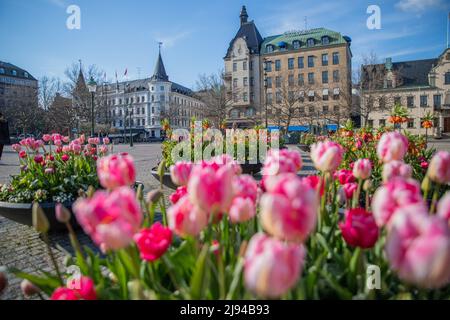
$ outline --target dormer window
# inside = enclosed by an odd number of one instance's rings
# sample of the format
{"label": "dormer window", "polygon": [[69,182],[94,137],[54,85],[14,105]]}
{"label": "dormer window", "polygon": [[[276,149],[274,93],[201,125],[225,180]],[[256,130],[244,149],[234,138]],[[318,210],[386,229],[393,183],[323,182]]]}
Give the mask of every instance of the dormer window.
{"label": "dormer window", "polygon": [[266,46],[266,52],[270,53],[274,51],[274,46],[270,44]]}
{"label": "dormer window", "polygon": [[17,76],[17,71],[16,70],[12,70],[11,73],[13,76]]}
{"label": "dormer window", "polygon": [[330,38],[327,36],[323,36],[322,39],[322,44],[324,45],[328,45],[330,42]]}
{"label": "dormer window", "polygon": [[307,38],[307,47],[311,47],[314,46],[314,39],[313,38],[309,38],[308,40]]}
{"label": "dormer window", "polygon": [[282,41],[277,44],[281,51],[282,50],[286,50],[287,44],[286,42]]}
{"label": "dormer window", "polygon": [[27,76],[29,76],[27,72],[24,72],[24,77],[27,78],[29,77]]}
{"label": "dormer window", "polygon": [[294,49],[299,49],[300,47],[300,41],[298,40],[294,40],[292,43]]}
{"label": "dormer window", "polygon": [[0,74],[4,74],[5,73],[5,69],[4,68],[0,68]]}

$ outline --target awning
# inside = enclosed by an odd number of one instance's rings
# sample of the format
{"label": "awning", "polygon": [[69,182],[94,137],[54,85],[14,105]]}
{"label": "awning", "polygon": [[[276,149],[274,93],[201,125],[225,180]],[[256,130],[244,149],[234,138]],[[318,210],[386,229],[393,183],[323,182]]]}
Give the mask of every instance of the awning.
{"label": "awning", "polygon": [[309,98],[310,97],[313,97],[315,94],[316,93],[312,90],[311,89],[308,93]]}
{"label": "awning", "polygon": [[339,95],[340,91],[340,89],[338,88],[334,88],[333,91],[334,96],[335,95]]}
{"label": "awning", "polygon": [[288,130],[289,132],[293,131],[302,132],[308,132],[309,130],[309,126],[303,126],[299,125],[301,126],[289,126]]}
{"label": "awning", "polygon": [[330,131],[337,131],[338,127],[338,125],[336,124],[328,124],[327,126],[326,124],[326,129]]}

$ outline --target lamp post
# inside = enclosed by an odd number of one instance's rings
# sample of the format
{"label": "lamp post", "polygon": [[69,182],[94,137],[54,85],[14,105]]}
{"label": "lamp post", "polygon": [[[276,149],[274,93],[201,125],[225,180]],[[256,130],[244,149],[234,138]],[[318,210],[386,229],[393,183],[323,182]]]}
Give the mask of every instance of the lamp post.
{"label": "lamp post", "polygon": [[267,79],[267,64],[270,62],[266,59],[268,58],[264,58],[263,66],[264,76],[264,97],[265,115],[265,124],[266,130],[268,127],[268,119],[267,94],[267,86],[268,88]]}
{"label": "lamp post", "polygon": [[94,96],[97,88],[97,84],[93,78],[91,75],[89,82],[87,83],[88,89],[91,94],[91,137],[93,137],[95,133],[94,111]]}
{"label": "lamp post", "polygon": [[133,143],[132,128],[132,119],[133,111],[133,107],[130,107],[129,112],[129,131],[130,143],[130,147],[133,147]]}

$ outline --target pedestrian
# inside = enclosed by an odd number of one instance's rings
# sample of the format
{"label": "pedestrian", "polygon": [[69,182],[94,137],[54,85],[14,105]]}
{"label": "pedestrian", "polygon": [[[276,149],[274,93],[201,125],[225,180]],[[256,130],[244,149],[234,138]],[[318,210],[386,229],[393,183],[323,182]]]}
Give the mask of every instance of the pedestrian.
{"label": "pedestrian", "polygon": [[6,119],[4,117],[2,113],[0,113],[0,161],[1,159],[4,145],[10,143],[9,130],[8,123]]}

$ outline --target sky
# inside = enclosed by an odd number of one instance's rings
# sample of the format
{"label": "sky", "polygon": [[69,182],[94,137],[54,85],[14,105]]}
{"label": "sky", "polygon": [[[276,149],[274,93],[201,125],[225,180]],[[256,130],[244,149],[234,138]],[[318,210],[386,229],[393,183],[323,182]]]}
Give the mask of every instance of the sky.
{"label": "sky", "polygon": [[[148,77],[152,74],[158,51],[158,41],[162,42],[162,54],[169,79],[193,89],[200,74],[212,74],[224,68],[223,58],[230,42],[239,28],[239,13],[242,5],[246,5],[250,20],[254,20],[257,27],[263,37],[294,30],[323,27],[348,35],[352,40],[353,68],[358,68],[365,56],[373,52],[381,61],[390,56],[394,62],[437,57],[446,47],[448,13],[450,9],[450,0],[272,0],[126,0],[0,0],[0,61],[6,61],[25,69],[36,78],[47,76],[64,78],[64,69],[80,59],[84,65],[94,64],[105,71],[108,81],[115,81],[115,71],[121,81],[126,68],[128,79]],[[69,5],[77,5],[80,9],[80,29],[67,29],[66,22],[70,15],[66,11]],[[372,12],[366,13],[369,5],[377,5],[380,10],[381,29],[368,29],[366,22]]]}

